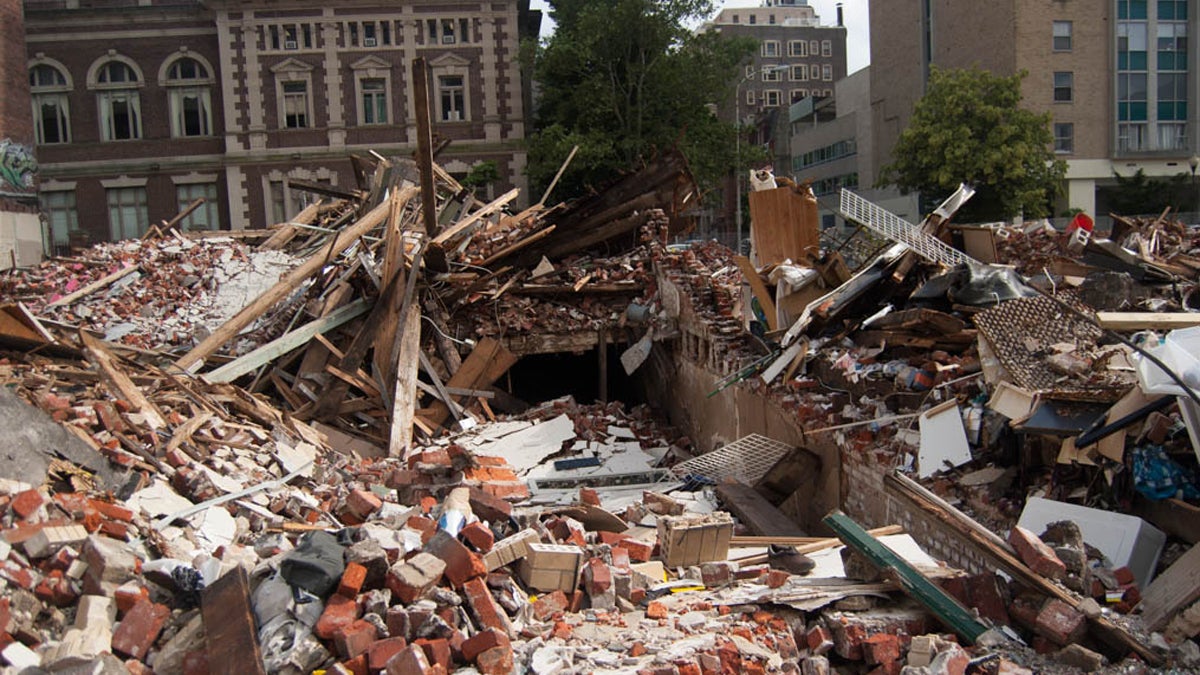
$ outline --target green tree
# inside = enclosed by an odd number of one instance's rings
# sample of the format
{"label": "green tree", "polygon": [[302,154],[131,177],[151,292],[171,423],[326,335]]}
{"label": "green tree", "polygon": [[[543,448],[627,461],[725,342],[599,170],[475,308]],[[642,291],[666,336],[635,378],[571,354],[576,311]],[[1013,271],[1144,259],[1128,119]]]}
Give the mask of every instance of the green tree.
{"label": "green tree", "polygon": [[1161,213],[1168,205],[1177,210],[1190,211],[1196,208],[1197,198],[1197,190],[1189,173],[1180,172],[1172,176],[1157,178],[1147,177],[1143,169],[1139,168],[1132,176],[1123,176],[1115,172],[1116,186],[1101,187],[1100,191],[1104,196],[1111,212],[1126,216]]}
{"label": "green tree", "polygon": [[546,187],[573,146],[581,148],[555,191],[561,197],[578,195],[590,185],[598,186],[657,152],[679,146],[699,181],[708,185],[734,168],[734,128],[716,117],[711,104],[729,101],[740,63],[755,49],[753,40],[728,38],[715,31],[692,33],[685,23],[707,16],[714,9],[710,0],[551,0],[551,15],[557,24],[554,35],[534,51],[534,73],[542,91],[536,115],[536,130],[529,139],[529,174],[536,194]]}
{"label": "green tree", "polygon": [[500,175],[497,162],[493,160],[485,160],[474,164],[461,182],[464,187],[471,188],[483,188],[499,179]]}
{"label": "green tree", "polygon": [[968,222],[1003,219],[1020,214],[1030,218],[1050,215],[1053,199],[1060,191],[1067,164],[1053,155],[1049,114],[1038,114],[1020,107],[1020,84],[1026,73],[1003,77],[975,68],[968,70],[944,70],[932,68],[927,89],[893,151],[893,162],[882,169],[879,185],[896,185],[906,192],[916,190],[934,204],[952,193],[962,181],[973,185],[978,191],[955,219]]}

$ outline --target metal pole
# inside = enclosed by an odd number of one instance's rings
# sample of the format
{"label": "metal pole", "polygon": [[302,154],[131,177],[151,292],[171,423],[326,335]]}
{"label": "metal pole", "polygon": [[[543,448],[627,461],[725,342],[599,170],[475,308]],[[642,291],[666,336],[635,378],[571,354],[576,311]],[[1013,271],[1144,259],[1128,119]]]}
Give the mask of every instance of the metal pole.
{"label": "metal pole", "polygon": [[741,255],[740,244],[742,236],[742,213],[741,188],[740,141],[741,134],[740,123],[740,87],[747,79],[749,75],[743,77],[735,88],[735,159],[734,170],[736,210],[735,220],[736,226],[736,239],[732,248],[737,255]]}

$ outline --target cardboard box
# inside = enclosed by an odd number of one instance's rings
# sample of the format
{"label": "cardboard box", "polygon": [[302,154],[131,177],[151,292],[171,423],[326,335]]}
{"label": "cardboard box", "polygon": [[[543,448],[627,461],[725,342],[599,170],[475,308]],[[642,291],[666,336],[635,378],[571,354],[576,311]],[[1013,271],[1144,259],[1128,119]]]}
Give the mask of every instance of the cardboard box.
{"label": "cardboard box", "polygon": [[690,566],[705,562],[727,559],[729,546],[733,531],[733,521],[731,516],[723,511],[704,515],[665,516],[658,519],[658,539],[662,558],[668,567]]}
{"label": "cardboard box", "polygon": [[528,543],[526,556],[518,562],[518,574],[525,586],[531,589],[544,592],[561,590],[568,594],[573,593],[576,587],[583,558],[583,550],[576,546],[535,543]]}

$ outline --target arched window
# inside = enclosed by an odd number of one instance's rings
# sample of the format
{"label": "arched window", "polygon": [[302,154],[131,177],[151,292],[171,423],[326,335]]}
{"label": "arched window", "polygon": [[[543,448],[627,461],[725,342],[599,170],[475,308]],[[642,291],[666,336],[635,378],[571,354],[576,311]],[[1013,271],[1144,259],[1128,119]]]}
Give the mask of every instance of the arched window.
{"label": "arched window", "polygon": [[71,85],[63,70],[56,66],[48,63],[37,63],[30,68],[29,73],[32,98],[33,117],[35,126],[37,144],[53,144],[70,142],[68,95],[71,89]]}
{"label": "arched window", "polygon": [[168,63],[163,83],[168,89],[171,131],[173,137],[187,137],[208,136],[212,134],[211,108],[211,86],[214,80],[210,68],[199,60],[190,56],[181,56]]}
{"label": "arched window", "polygon": [[108,141],[140,139],[142,135],[139,89],[143,84],[139,73],[132,64],[118,58],[112,58],[93,67],[89,85],[97,91],[97,100],[101,132],[101,140]]}

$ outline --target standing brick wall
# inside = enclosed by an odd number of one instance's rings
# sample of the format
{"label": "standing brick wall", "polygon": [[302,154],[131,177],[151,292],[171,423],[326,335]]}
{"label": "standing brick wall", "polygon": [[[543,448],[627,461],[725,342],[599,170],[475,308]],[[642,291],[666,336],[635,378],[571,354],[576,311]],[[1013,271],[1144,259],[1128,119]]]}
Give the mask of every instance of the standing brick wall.
{"label": "standing brick wall", "polygon": [[[36,183],[26,186],[23,181],[35,179],[35,172],[27,168],[33,156],[34,134],[25,45],[23,6],[21,0],[0,0],[0,145],[0,159],[7,170],[0,174],[0,211],[29,213],[36,212]],[[21,181],[21,184],[13,184],[13,180]]]}

